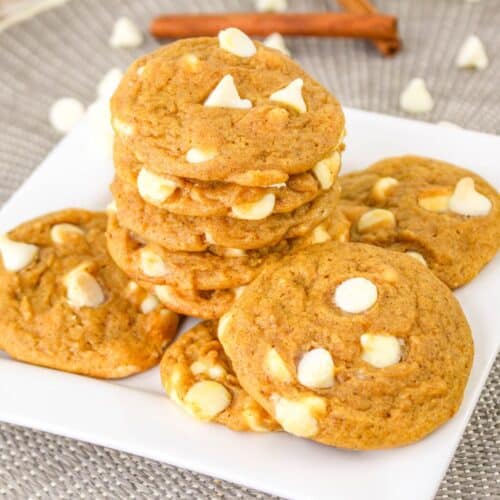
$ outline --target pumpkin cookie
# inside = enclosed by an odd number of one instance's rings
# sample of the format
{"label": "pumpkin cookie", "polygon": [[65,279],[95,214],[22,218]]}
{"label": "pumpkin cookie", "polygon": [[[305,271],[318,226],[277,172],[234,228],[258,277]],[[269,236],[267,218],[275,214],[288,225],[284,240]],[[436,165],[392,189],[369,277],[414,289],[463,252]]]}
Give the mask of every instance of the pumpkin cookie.
{"label": "pumpkin cookie", "polygon": [[495,255],[500,247],[500,199],[496,190],[483,179],[472,172],[438,160],[413,156],[402,156],[383,160],[364,170],[341,177],[343,210],[352,221],[351,240],[368,243],[407,253],[429,268],[451,288],[459,287],[474,278]]}
{"label": "pumpkin cookie", "polygon": [[230,361],[225,354],[216,336],[217,322],[206,321],[198,324],[175,341],[166,351],[160,365],[162,382],[168,395],[187,412],[200,420],[217,422],[234,430],[264,432],[278,430],[279,426],[261,406],[242,389],[235,375]]}
{"label": "pumpkin cookie", "polygon": [[3,350],[16,359],[38,365],[101,378],[120,378],[146,370],[158,363],[166,346],[176,333],[178,319],[177,315],[161,306],[157,298],[141,289],[117,268],[107,253],[105,236],[106,218],[104,214],[75,209],[56,212],[25,223],[0,238],[0,343]]}
{"label": "pumpkin cookie", "polygon": [[323,168],[315,169],[316,173],[308,172],[291,176],[286,183],[279,183],[269,187],[245,187],[232,183],[198,181],[181,177],[158,175],[140,163],[122,141],[116,139],[114,149],[114,160],[116,173],[118,177],[136,188],[144,201],[175,214],[191,216],[225,216],[244,219],[252,215],[251,207],[262,207],[260,215],[263,218],[273,213],[285,213],[290,212],[311,201],[333,185],[340,167],[340,156],[338,152],[328,161],[323,162]]}
{"label": "pumpkin cookie", "polygon": [[[310,170],[341,148],[344,130],[344,115],[337,100],[287,56],[251,40],[238,30],[231,28],[220,33],[219,39],[205,37],[181,40],[162,47],[150,54],[140,58],[129,68],[111,101],[112,123],[117,136],[127,143],[136,156],[155,173],[211,181],[218,180],[250,186],[265,186],[288,181],[288,176]],[[248,50],[240,51],[239,46],[246,46]]]}
{"label": "pumpkin cookie", "polygon": [[421,439],[451,418],[460,406],[473,358],[473,343],[469,326],[459,304],[449,289],[433,274],[415,260],[403,254],[363,244],[330,242],[312,247],[283,259],[279,264],[266,268],[246,289],[232,308],[219,322],[218,336],[243,388],[263,406],[288,432],[333,446],[367,450],[405,445]]}
{"label": "pumpkin cookie", "polygon": [[330,190],[325,191],[311,202],[289,213],[273,214],[262,220],[240,220],[228,217],[193,217],[176,215],[145,202],[134,187],[116,178],[111,187],[117,208],[117,216],[121,226],[130,230],[147,240],[158,244],[172,251],[203,251],[212,245],[246,250],[272,246],[284,239],[302,236],[308,233],[333,213],[340,196],[339,184],[335,183]]}

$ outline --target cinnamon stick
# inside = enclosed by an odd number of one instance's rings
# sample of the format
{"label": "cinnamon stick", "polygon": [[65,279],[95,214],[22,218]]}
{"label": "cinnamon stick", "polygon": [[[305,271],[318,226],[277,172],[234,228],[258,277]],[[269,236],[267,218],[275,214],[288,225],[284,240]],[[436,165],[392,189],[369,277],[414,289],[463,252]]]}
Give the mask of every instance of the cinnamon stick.
{"label": "cinnamon stick", "polygon": [[[376,8],[371,4],[369,0],[338,0],[338,2],[343,8],[349,12],[360,14],[377,14],[378,12]],[[395,54],[401,47],[401,40],[397,35],[392,39],[388,39],[384,40],[376,38],[371,38],[371,41],[382,55],[387,56]]]}
{"label": "cinnamon stick", "polygon": [[347,37],[392,40],[397,36],[397,19],[393,16],[377,14],[342,13],[334,12],[320,12],[316,13],[235,13],[200,15],[181,14],[171,15],[165,15],[155,18],[150,25],[150,33],[157,38],[178,38],[198,36],[214,36],[222,29],[229,27],[237,27],[249,35],[265,36],[275,32],[290,36]]}

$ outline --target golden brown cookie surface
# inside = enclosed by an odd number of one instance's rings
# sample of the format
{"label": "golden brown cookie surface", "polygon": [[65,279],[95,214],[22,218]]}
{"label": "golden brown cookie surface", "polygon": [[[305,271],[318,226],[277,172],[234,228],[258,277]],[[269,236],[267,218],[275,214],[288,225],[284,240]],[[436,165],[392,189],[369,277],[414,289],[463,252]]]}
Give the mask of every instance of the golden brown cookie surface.
{"label": "golden brown cookie surface", "polygon": [[160,365],[162,381],[168,396],[197,419],[216,422],[238,431],[253,431],[262,432],[278,430],[279,426],[261,406],[242,389],[216,335],[216,322],[204,321],[183,334],[167,349]]}
{"label": "golden brown cookie surface", "polygon": [[[255,41],[256,53],[249,57],[240,57],[221,47],[217,38],[197,38],[177,41],[137,60],[129,69],[112,99],[111,108],[114,130],[148,166],[158,173],[207,180],[222,180],[249,185],[266,185],[286,181],[289,174],[299,173],[310,169],[340,147],[344,126],[344,116],[336,99],[289,58]],[[301,95],[305,108],[299,110],[272,97],[274,93],[301,82],[303,87],[293,89]],[[207,100],[221,83],[223,87],[231,86],[231,97],[237,104],[218,104],[219,99]],[[219,89],[219,94],[228,95],[225,90]]]}
{"label": "golden brown cookie surface", "polygon": [[500,201],[497,191],[480,177],[472,172],[441,161],[413,156],[402,156],[383,160],[364,170],[341,177],[343,210],[352,221],[351,239],[409,253],[426,265],[451,288],[459,287],[474,278],[495,255],[500,247]]}
{"label": "golden brown cookie surface", "polygon": [[135,285],[131,287],[125,274],[117,268],[107,253],[105,236],[106,222],[105,214],[70,209],[46,215],[17,227],[0,240],[0,283],[0,344],[7,353],[18,360],[66,371],[104,378],[121,378],[147,369],[158,363],[166,346],[176,333],[178,319],[176,314],[162,307],[157,299]]}
{"label": "golden brown cookie surface", "polygon": [[241,384],[288,432],[334,446],[356,449],[373,449],[400,446],[419,440],[449,419],[459,407],[472,363],[473,343],[467,320],[454,296],[442,282],[413,259],[403,254],[357,243],[327,243],[311,247],[295,255],[286,257],[280,264],[266,268],[245,290],[235,305],[220,319],[218,336]]}

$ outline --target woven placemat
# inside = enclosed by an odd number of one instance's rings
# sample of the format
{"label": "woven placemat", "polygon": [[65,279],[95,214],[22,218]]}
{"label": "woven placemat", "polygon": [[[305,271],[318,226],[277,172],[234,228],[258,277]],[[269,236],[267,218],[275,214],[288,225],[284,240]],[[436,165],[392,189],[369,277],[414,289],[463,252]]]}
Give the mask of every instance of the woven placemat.
{"label": "woven placemat", "polygon": [[[418,76],[425,78],[436,102],[434,110],[421,118],[432,121],[448,120],[465,127],[493,133],[500,133],[500,55],[500,8],[498,0],[482,0],[475,4],[463,0],[378,0],[377,4],[383,11],[395,13],[399,18],[406,50],[391,60],[381,58],[367,42],[346,40],[295,39],[288,42],[293,55],[318,79],[335,93],[345,105],[404,116],[398,107],[399,93],[409,79]],[[138,50],[111,50],[107,42],[113,22],[120,15],[130,15],[145,31],[151,17],[161,12],[251,10],[254,5],[249,1],[211,0],[128,0],[74,0],[0,33],[0,202],[5,201],[60,138],[48,125],[47,114],[52,101],[61,96],[74,96],[88,104],[96,98],[96,83],[110,67],[124,67],[137,56],[157,45],[151,38]],[[0,498],[149,498],[270,498],[265,495],[225,482],[163,464],[86,443],[6,424],[0,424]],[[498,358],[475,412],[439,491],[438,498],[500,498],[499,412],[500,362]],[[471,33],[480,34],[492,59],[489,69],[481,72],[458,70],[453,63],[461,42]],[[325,10],[334,3],[329,1],[288,1],[293,10]]]}

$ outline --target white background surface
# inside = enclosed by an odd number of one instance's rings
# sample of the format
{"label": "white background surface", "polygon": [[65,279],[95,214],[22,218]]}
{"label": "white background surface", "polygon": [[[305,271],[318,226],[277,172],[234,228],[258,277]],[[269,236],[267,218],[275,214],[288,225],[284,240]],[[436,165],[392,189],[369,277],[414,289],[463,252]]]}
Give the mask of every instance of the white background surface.
{"label": "white background surface", "polygon": [[[500,316],[493,301],[500,293],[499,274],[500,260],[498,256],[481,275],[457,293],[473,330],[476,352],[473,369],[462,407],[454,419],[423,441],[405,448],[376,452],[351,452],[334,449],[283,434],[260,435],[235,433],[220,426],[196,422],[176,408],[163,394],[157,369],[119,382],[105,382],[31,366],[0,358],[0,419],[120,449],[202,472],[290,498],[317,499],[335,498],[354,500],[369,498],[373,500],[425,499],[432,498],[446,469],[474,407],[500,344],[497,328]],[[410,153],[437,157],[474,170],[496,186],[500,186],[500,137],[453,129],[347,109],[347,152],[344,157],[344,171],[363,167],[384,156]],[[112,176],[111,163],[95,156],[89,145],[88,128],[85,121],[56,148],[0,212],[0,231],[4,231],[29,218],[49,211],[72,206],[102,209],[110,199],[107,189]],[[356,144],[356,149],[348,148],[351,142]]]}

